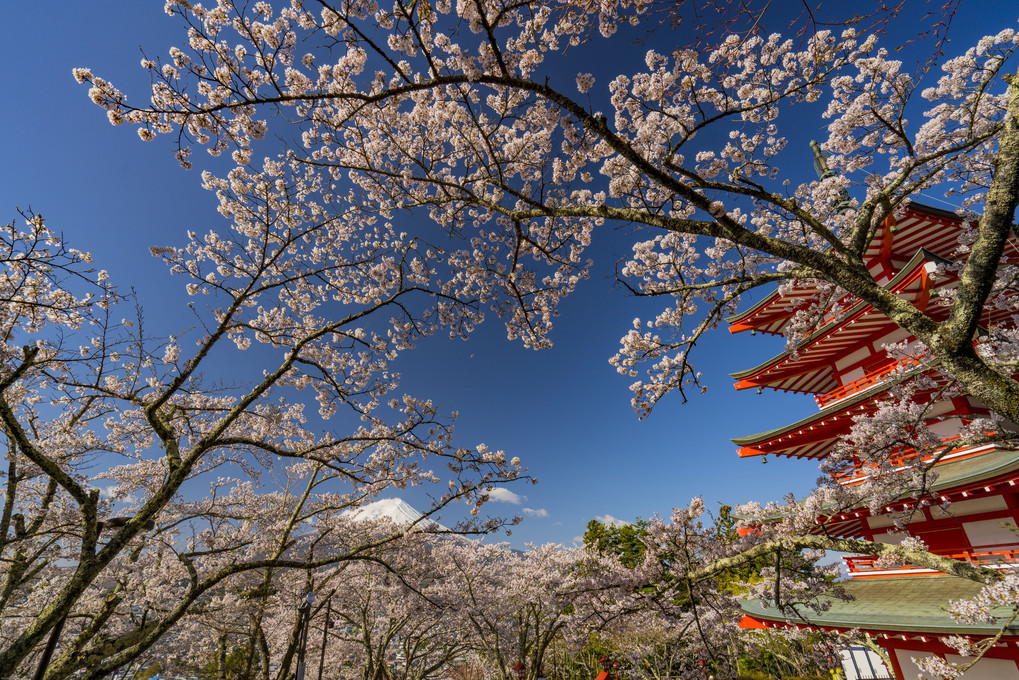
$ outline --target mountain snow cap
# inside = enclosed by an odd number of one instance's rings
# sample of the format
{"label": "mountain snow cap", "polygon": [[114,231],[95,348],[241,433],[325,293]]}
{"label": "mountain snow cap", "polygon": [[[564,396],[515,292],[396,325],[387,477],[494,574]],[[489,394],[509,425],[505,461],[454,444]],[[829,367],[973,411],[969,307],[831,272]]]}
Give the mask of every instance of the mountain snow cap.
{"label": "mountain snow cap", "polygon": [[[405,526],[413,523],[423,517],[422,513],[400,498],[384,498],[346,512],[351,518],[359,520],[369,520],[388,519],[400,526]],[[431,521],[439,531],[448,531],[447,527]],[[422,523],[422,528],[428,527],[430,524],[427,520]]]}

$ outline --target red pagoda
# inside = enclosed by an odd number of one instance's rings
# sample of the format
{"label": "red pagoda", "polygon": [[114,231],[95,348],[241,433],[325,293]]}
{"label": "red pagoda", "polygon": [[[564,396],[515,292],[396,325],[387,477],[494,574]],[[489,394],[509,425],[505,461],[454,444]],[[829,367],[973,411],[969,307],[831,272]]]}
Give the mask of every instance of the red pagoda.
{"label": "red pagoda", "polygon": [[[835,303],[818,327],[798,345],[795,354],[784,352],[756,367],[734,374],[737,389],[772,389],[814,394],[819,411],[790,425],[735,439],[741,457],[763,456],[823,459],[850,429],[855,416],[870,413],[893,386],[923,373],[933,387],[915,397],[930,403],[928,424],[948,447],[968,419],[988,412],[978,400],[967,395],[939,396],[937,367],[893,356],[886,349],[887,344],[913,340],[908,333],[868,305],[848,297]],[[1019,566],[1019,451],[991,443],[956,448],[936,462],[937,481],[927,489],[905,494],[877,513],[862,507],[820,519],[828,535],[890,542],[903,535],[888,532],[902,512],[910,513],[909,534],[921,538],[933,553],[1005,570]],[[911,659],[935,654],[964,664],[944,638],[958,635],[976,642],[994,640],[1012,612],[1009,607],[998,623],[979,626],[957,624],[946,611],[949,602],[975,595],[981,584],[907,565],[883,569],[872,556],[844,557],[850,578],[844,585],[854,600],[834,603],[825,613],[810,612],[795,620],[752,601],[744,605],[744,628],[797,627],[831,631],[862,630],[885,649],[898,680],[913,680],[920,673]],[[896,219],[891,217],[879,228],[863,259],[872,275],[881,284],[937,320],[947,318],[948,306],[940,302],[938,290],[956,285],[954,277],[937,273],[938,265],[957,248],[962,223],[954,214],[913,203]],[[816,292],[806,282],[782,293],[775,292],[750,309],[730,319],[731,332],[752,331],[783,336],[798,308]],[[1017,618],[964,676],[969,679],[1019,680],[1019,622]],[[840,485],[860,484],[867,475],[867,465],[858,461],[832,474]],[[903,465],[927,454],[906,449],[895,453]],[[1012,319],[986,314],[983,324],[1010,324]],[[1019,259],[1014,238],[1005,254],[1010,261]]]}

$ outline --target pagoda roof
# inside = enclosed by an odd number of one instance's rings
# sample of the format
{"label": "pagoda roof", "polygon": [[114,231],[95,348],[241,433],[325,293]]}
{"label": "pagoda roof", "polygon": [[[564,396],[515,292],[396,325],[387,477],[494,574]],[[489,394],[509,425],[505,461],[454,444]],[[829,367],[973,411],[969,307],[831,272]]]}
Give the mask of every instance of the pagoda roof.
{"label": "pagoda roof", "polygon": [[[755,367],[730,374],[737,379],[736,389],[747,389],[753,387],[767,387],[795,392],[826,393],[838,388],[834,367],[835,362],[861,345],[884,335],[897,327],[895,323],[867,303],[860,301],[841,314],[829,320],[804,339],[795,351],[785,351]],[[936,255],[921,248],[888,284],[889,290],[916,303],[924,303],[929,290],[927,279],[928,265],[942,260]],[[948,285],[950,279],[944,277],[939,281],[939,285]]]}
{"label": "pagoda roof", "polygon": [[[765,431],[730,439],[740,448],[738,454],[742,457],[761,455],[778,455],[792,457],[818,459],[826,457],[840,436],[849,432],[853,422],[853,417],[874,412],[877,406],[874,397],[888,390],[890,386],[935,369],[934,365],[920,365],[903,372],[795,422]],[[936,417],[941,418],[956,414],[951,411],[937,413]],[[978,411],[970,404],[965,413],[973,413]]]}
{"label": "pagoda roof", "polygon": [[[774,623],[779,626],[800,625],[843,631],[858,629],[869,632],[945,635],[995,636],[1012,614],[1011,608],[1006,606],[993,609],[990,614],[996,618],[995,623],[963,624],[957,622],[945,611],[950,601],[975,597],[984,584],[957,577],[944,575],[929,575],[876,579],[858,579],[839,583],[853,599],[849,601],[833,599],[830,608],[823,612],[818,612],[806,605],[796,605],[797,618],[787,616],[774,607],[764,608],[759,601],[746,601],[741,603],[742,610],[753,619]],[[1019,621],[1015,621],[1006,627],[1005,636],[1019,636]]]}
{"label": "pagoda roof", "polygon": [[962,220],[956,213],[914,202],[908,202],[900,218],[885,220],[880,224],[863,257],[864,262],[868,263],[886,258],[892,261],[907,259],[917,248],[924,248],[943,258],[950,258],[959,246],[959,228],[962,224]]}
{"label": "pagoda roof", "polygon": [[749,330],[776,335],[781,335],[791,319],[793,313],[815,295],[817,290],[809,280],[800,281],[798,280],[788,285],[784,294],[775,289],[747,310],[726,318],[731,334]]}
{"label": "pagoda roof", "polygon": [[[900,219],[885,220],[878,228],[863,257],[870,270],[876,274],[883,265],[896,268],[904,265],[911,254],[922,248],[941,258],[950,258],[958,246],[960,219],[955,213],[915,202],[908,202]],[[732,333],[752,330],[773,334],[782,334],[794,312],[818,292],[809,279],[787,286],[785,293],[775,290],[749,309],[727,318]],[[1002,257],[1008,261],[1019,259],[1019,248],[1011,238]]]}
{"label": "pagoda roof", "polygon": [[[942,493],[948,490],[959,491],[968,490],[967,487],[985,483],[995,478],[1019,471],[1019,451],[1003,448],[972,456],[945,462],[935,467],[939,477],[931,487],[932,491]],[[906,494],[914,493],[919,490],[914,489]]]}
{"label": "pagoda roof", "polygon": [[[975,454],[961,455],[957,458],[943,461],[934,467],[938,478],[929,486],[928,491],[950,501],[990,494],[995,486],[1004,485],[1015,487],[1019,477],[1019,451],[1008,448],[993,448]],[[865,509],[856,509],[834,513],[823,520],[824,532],[834,536],[860,536],[863,532],[863,520],[871,514]],[[916,487],[903,492],[894,503],[884,510],[888,512],[912,508],[921,490]]]}

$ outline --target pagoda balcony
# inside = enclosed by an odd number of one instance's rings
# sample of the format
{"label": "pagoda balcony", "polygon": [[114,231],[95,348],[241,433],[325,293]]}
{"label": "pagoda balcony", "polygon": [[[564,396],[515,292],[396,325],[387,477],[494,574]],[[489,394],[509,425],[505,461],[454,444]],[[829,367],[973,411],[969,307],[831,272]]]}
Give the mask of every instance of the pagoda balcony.
{"label": "pagoda balcony", "polygon": [[[938,394],[946,380],[928,365],[918,365],[896,374],[889,374],[882,382],[862,388],[825,408],[786,426],[742,437],[732,438],[741,457],[773,455],[809,459],[823,459],[830,455],[837,442],[849,435],[856,417],[869,415],[876,411],[880,396],[889,389],[889,385],[929,371],[932,383],[912,396],[917,403],[930,403],[926,416],[929,425],[953,419],[967,419],[984,415],[988,412],[985,406],[969,396],[962,395],[947,399]],[[840,471],[840,479],[851,479],[865,472],[852,473],[856,468],[848,463]],[[947,442],[957,434],[941,424],[938,430],[943,442]],[[905,453],[907,457],[915,454]]]}
{"label": "pagoda balcony", "polygon": [[[842,558],[846,565],[851,578],[889,577],[902,575],[943,574],[933,569],[905,564],[887,565],[878,566],[879,556],[865,555],[849,555]],[[1005,548],[993,550],[976,550],[946,554],[941,556],[988,568],[997,569],[1012,569],[1019,568],[1019,548]]]}
{"label": "pagoda balcony", "polygon": [[867,374],[853,381],[821,395],[815,396],[815,401],[820,409],[824,409],[856,394],[877,385],[897,378],[899,373],[920,365],[919,361],[913,357],[907,357],[891,363]]}
{"label": "pagoda balcony", "polygon": [[[834,481],[844,486],[849,486],[861,483],[867,478],[869,471],[873,471],[880,467],[878,463],[859,463],[831,473],[829,477]],[[893,470],[899,471],[908,467],[934,460],[935,454],[929,451],[922,454],[911,448],[890,455],[885,464],[891,466]],[[942,449],[939,453],[940,463],[965,459],[998,448],[994,443],[981,443],[961,446],[946,452]],[[959,434],[941,439],[941,445],[946,445],[950,442],[961,439]]]}
{"label": "pagoda balcony", "polygon": [[[829,478],[843,485],[862,482],[868,476],[868,470],[875,470],[881,466],[877,463],[861,463],[849,466],[844,469],[831,474]],[[889,456],[887,462],[894,470],[898,471],[916,463],[930,460],[934,457],[929,452],[921,455],[913,449],[907,449]],[[943,440],[942,443],[959,438],[957,435]]]}

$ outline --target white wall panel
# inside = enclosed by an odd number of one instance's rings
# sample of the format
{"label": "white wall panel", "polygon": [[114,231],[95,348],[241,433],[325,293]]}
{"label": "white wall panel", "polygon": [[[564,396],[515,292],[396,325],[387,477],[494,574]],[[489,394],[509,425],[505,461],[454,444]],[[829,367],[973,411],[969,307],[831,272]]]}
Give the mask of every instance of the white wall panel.
{"label": "white wall panel", "polygon": [[[1019,669],[1014,661],[1003,659],[997,659],[985,657],[963,674],[964,680],[1019,680]],[[930,653],[906,650],[894,650],[897,661],[904,674],[903,680],[918,680],[920,673],[912,658],[926,658],[934,655]],[[947,655],[947,660],[958,665],[963,665],[973,660],[956,655]]]}
{"label": "white wall panel", "polygon": [[1011,518],[1003,518],[963,523],[963,528],[971,545],[975,548],[987,546],[1015,545],[1019,543],[1019,533],[1014,522]]}
{"label": "white wall panel", "polygon": [[1003,496],[997,495],[988,497],[952,502],[945,511],[939,506],[933,506],[929,508],[931,515],[934,519],[952,516],[962,516],[1007,509],[1007,504]]}
{"label": "white wall panel", "polygon": [[[997,659],[984,657],[962,676],[966,680],[1019,680],[1019,670],[1013,661],[1005,659]],[[947,655],[946,659],[961,666],[973,660],[955,655]]]}
{"label": "white wall panel", "polygon": [[897,650],[894,651],[897,662],[903,673],[903,678],[900,680],[918,680],[920,673],[919,668],[913,663],[912,658],[923,658],[935,656],[931,653],[906,650]]}

